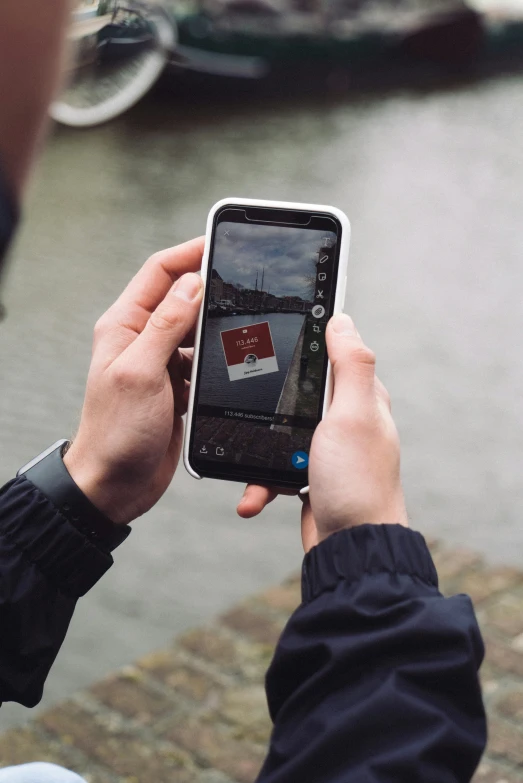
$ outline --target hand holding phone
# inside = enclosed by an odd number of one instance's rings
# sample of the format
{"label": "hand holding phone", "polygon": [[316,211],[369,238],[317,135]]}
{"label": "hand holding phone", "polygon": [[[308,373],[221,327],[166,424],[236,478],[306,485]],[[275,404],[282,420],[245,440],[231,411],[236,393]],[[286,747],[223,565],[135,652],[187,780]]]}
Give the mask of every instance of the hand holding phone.
{"label": "hand holding phone", "polygon": [[[390,399],[387,391],[375,373],[375,356],[363,342],[348,315],[339,314],[330,321],[327,331],[327,349],[333,369],[334,389],[331,406],[315,432],[311,448],[309,469],[310,493],[302,508],[302,541],[306,552],[329,535],[342,529],[364,524],[383,524],[394,523],[409,526],[400,477],[400,450],[398,434],[391,414]],[[277,490],[250,484],[238,508],[239,515],[246,517],[255,516],[278,495]]]}
{"label": "hand holding phone", "polygon": [[187,409],[186,389],[193,351],[184,347],[190,339],[202,301],[203,287],[199,275],[194,274],[200,267],[204,241],[200,238],[153,255],[135,276],[118,299],[99,320],[95,328],[93,352],[80,426],[64,461],[75,482],[94,505],[115,523],[127,523],[149,510],[161,497],[171,482],[180,456],[183,434],[183,416]]}

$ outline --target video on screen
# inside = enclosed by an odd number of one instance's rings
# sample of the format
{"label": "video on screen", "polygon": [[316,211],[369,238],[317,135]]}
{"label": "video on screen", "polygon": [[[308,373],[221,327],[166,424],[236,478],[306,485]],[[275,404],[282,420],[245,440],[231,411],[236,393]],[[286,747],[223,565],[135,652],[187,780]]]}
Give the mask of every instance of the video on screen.
{"label": "video on screen", "polygon": [[210,281],[210,288],[201,363],[194,445],[194,453],[201,457],[236,463],[290,468],[294,452],[308,452],[313,431],[317,424],[324,371],[325,349],[324,333],[335,283],[333,279],[336,233],[311,229],[223,222],[217,226]]}

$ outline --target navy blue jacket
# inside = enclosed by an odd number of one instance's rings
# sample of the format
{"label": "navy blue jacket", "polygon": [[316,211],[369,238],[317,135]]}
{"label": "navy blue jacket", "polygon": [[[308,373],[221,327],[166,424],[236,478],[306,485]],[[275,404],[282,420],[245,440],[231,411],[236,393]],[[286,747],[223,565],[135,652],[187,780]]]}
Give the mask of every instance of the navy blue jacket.
{"label": "navy blue jacket", "polygon": [[[306,555],[303,568],[303,603],[290,619],[278,645],[267,676],[267,694],[274,727],[269,752],[257,783],[469,783],[486,742],[486,724],[477,674],[483,655],[483,645],[470,601],[465,595],[446,599],[438,592],[436,572],[422,536],[399,526],[366,526],[334,534]],[[83,536],[26,477],[9,482],[0,492],[0,701],[16,701],[31,707],[40,700],[46,676],[60,648],[77,601],[112,565],[111,555]]]}

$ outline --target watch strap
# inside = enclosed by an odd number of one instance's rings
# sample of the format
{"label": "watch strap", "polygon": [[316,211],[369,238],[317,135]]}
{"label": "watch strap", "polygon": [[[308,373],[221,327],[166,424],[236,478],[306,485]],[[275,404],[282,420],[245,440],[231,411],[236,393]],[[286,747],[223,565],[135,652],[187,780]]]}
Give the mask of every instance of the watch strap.
{"label": "watch strap", "polygon": [[116,525],[110,520],[90,501],[73,480],[65,465],[62,457],[65,447],[69,445],[69,441],[59,441],[39,457],[21,468],[17,475],[23,475],[39,489],[69,521],[74,527],[105,551],[111,552],[125,540],[131,532],[131,528],[126,525]]}

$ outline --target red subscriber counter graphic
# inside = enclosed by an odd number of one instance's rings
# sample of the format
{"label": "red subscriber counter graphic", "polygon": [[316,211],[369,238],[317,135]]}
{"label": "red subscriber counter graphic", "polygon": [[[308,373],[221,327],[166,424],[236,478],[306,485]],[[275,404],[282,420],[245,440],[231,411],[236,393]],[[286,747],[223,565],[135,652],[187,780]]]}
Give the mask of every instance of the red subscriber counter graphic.
{"label": "red subscriber counter graphic", "polygon": [[220,332],[230,381],[238,380],[279,371],[270,329],[269,322],[263,322]]}

